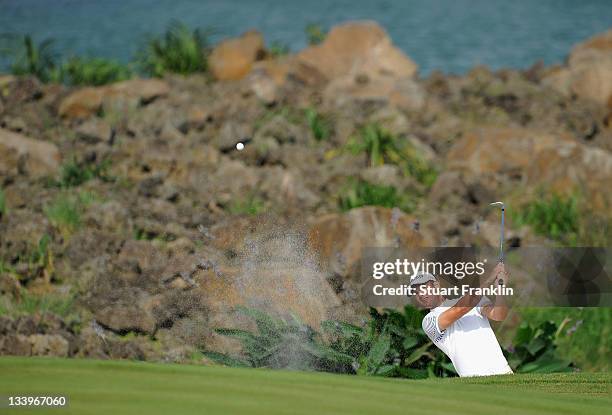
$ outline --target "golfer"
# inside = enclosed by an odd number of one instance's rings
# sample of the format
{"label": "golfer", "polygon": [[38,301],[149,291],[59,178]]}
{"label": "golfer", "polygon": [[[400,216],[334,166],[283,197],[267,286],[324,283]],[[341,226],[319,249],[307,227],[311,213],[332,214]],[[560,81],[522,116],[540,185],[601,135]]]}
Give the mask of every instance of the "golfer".
{"label": "golfer", "polygon": [[[439,289],[440,285],[438,281],[432,274],[422,273],[411,280],[410,286],[415,286],[416,294],[413,298],[419,307],[431,309],[422,322],[423,329],[433,343],[449,357],[460,377],[497,375],[513,373],[504,356],[498,341],[489,323],[489,319],[500,321],[504,320],[508,314],[508,308],[502,296],[496,296],[493,303],[487,297],[476,295],[468,295],[455,299],[446,299],[440,295],[434,295],[422,294],[419,288],[423,285]],[[500,278],[507,285],[508,278],[503,263],[499,263],[495,268],[488,282],[493,278],[496,285]]]}

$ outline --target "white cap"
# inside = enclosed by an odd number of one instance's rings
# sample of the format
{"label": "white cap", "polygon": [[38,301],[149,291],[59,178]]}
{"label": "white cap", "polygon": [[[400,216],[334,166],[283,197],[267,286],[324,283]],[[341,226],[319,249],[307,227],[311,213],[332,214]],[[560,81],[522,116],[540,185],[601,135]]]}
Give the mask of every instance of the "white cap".
{"label": "white cap", "polygon": [[436,279],[432,274],[424,272],[421,272],[412,278],[409,285],[412,286],[423,284],[430,281],[436,281]]}

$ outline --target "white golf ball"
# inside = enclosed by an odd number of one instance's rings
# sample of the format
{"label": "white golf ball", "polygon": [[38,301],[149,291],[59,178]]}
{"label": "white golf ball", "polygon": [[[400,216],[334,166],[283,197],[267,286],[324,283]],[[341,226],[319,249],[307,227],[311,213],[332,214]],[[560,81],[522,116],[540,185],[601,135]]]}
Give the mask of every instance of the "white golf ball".
{"label": "white golf ball", "polygon": [[240,151],[244,149],[244,144],[241,142],[240,142],[236,144],[236,149]]}

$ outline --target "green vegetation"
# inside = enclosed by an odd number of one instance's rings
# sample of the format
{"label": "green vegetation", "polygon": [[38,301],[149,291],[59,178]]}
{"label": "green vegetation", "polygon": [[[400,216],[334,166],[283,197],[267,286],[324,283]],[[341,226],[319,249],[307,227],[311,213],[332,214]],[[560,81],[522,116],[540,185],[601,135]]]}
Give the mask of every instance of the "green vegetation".
{"label": "green vegetation", "polygon": [[316,369],[321,370],[333,363],[328,356],[332,351],[325,348],[316,332],[294,316],[286,320],[273,317],[261,311],[239,306],[238,311],[248,316],[255,322],[257,329],[254,333],[244,330],[224,328],[214,330],[219,334],[237,339],[242,345],[244,357],[235,357],[220,353],[210,352],[204,352],[204,355],[219,363],[236,367],[268,367],[266,368],[301,370]]}
{"label": "green vegetation", "polygon": [[340,210],[347,211],[354,208],[365,206],[370,206],[397,207],[407,212],[412,212],[416,207],[416,200],[407,194],[403,195],[398,194],[397,189],[392,186],[387,186],[372,184],[363,180],[350,180],[339,200]]}
{"label": "green vegetation", "polygon": [[316,109],[310,107],[305,110],[306,121],[314,137],[317,141],[321,141],[326,140],[330,137],[331,133],[331,123],[324,117],[316,111]]}
{"label": "green vegetation", "polygon": [[388,163],[396,164],[403,170],[404,174],[414,177],[419,182],[429,188],[434,182],[437,176],[437,172],[419,153],[408,141],[401,139],[376,123],[372,123],[366,125],[360,129],[357,136],[352,137],[347,145],[347,149],[355,154],[366,154],[369,166],[378,166]]}
{"label": "green vegetation", "polygon": [[0,219],[6,215],[8,211],[7,205],[6,202],[6,198],[4,192],[2,188],[0,188]]}
{"label": "green vegetation", "polygon": [[64,318],[72,316],[74,309],[74,303],[75,299],[73,294],[56,294],[48,293],[43,295],[31,294],[26,290],[22,290],[17,298],[10,298],[10,296],[2,296],[0,303],[0,311],[4,315],[8,315],[12,317],[16,317],[24,315],[28,315],[52,313]]}
{"label": "green vegetation", "polygon": [[255,194],[251,194],[243,199],[233,199],[228,208],[229,212],[235,215],[247,214],[250,215],[256,215],[264,211],[264,201],[259,197]]}
{"label": "green vegetation", "polygon": [[54,76],[54,81],[63,83],[67,85],[90,85],[97,86],[125,80],[131,78],[132,72],[128,66],[115,61],[102,58],[93,58],[73,57],[61,65]]}
{"label": "green vegetation", "polygon": [[167,73],[176,73],[185,75],[190,73],[203,72],[207,71],[207,56],[210,50],[207,33],[199,29],[192,30],[182,23],[175,21],[170,24],[163,35],[149,39],[145,47],[140,50],[137,59],[144,73],[151,76],[160,77]]}
{"label": "green vegetation", "polygon": [[269,45],[268,51],[271,56],[278,57],[284,56],[289,54],[290,52],[290,48],[287,44],[277,40],[272,42],[271,41],[270,47]]}
{"label": "green vegetation", "polygon": [[[326,321],[321,324],[323,336],[294,316],[289,319],[275,318],[261,311],[242,307],[237,309],[252,319],[257,329],[253,332],[246,330],[226,328],[215,329],[218,334],[238,339],[242,346],[242,356],[235,356],[214,352],[203,352],[206,356],[218,363],[236,367],[313,370],[338,373],[390,377],[418,378],[455,376],[455,370],[448,358],[432,343],[422,330],[421,325],[425,312],[408,305],[401,311],[386,309],[380,312],[371,307],[369,321],[362,327],[339,321]],[[512,346],[505,353],[513,370],[519,373],[544,373],[570,371],[572,363],[557,356],[555,341],[560,330],[555,323],[546,321],[534,326],[524,322],[517,331]]]}
{"label": "green vegetation", "polygon": [[530,225],[536,233],[558,241],[565,241],[576,240],[579,224],[579,215],[577,198],[575,196],[569,197],[563,197],[553,193],[549,198],[539,198],[531,202],[518,211],[513,218],[518,225]]}
{"label": "green vegetation", "polygon": [[58,228],[64,237],[67,238],[81,226],[81,216],[85,208],[95,200],[96,196],[88,192],[81,192],[77,195],[66,193],[59,194],[44,210],[48,218],[53,225]]}
{"label": "green vegetation", "polygon": [[557,335],[558,328],[555,323],[549,321],[545,321],[534,327],[524,321],[517,330],[512,348],[506,354],[509,364],[513,370],[522,373],[541,373],[571,371],[571,362],[558,357],[556,351],[556,346],[554,342]]}
{"label": "green vegetation", "polygon": [[305,29],[306,37],[307,35],[307,40],[309,45],[318,45],[324,41],[327,34],[323,28],[321,24],[312,24],[308,24]]}
{"label": "green vegetation", "polygon": [[578,194],[566,196],[554,193],[546,196],[542,191],[537,198],[526,204],[517,210],[512,212],[512,219],[517,226],[529,225],[538,234],[568,246],[609,246],[612,242],[612,229],[610,229],[610,219],[603,216],[599,213],[591,211],[581,200]]}
{"label": "green vegetation", "polygon": [[108,174],[108,170],[110,166],[110,159],[105,159],[98,163],[77,162],[76,158],[72,158],[61,166],[60,180],[56,184],[61,187],[65,188],[78,186],[94,178],[98,178],[104,181],[110,181],[111,179]]}
{"label": "green vegetation", "polygon": [[588,371],[612,371],[612,361],[610,357],[610,344],[612,344],[612,309],[608,307],[589,308],[585,307],[576,308],[562,307],[548,307],[546,308],[523,308],[520,313],[523,320],[533,325],[537,325],[551,321],[559,327],[555,335],[555,343],[558,347],[558,355],[564,359],[572,359],[581,368]]}
{"label": "green vegetation", "polygon": [[57,65],[57,54],[54,49],[52,39],[46,39],[37,44],[30,35],[7,35],[1,36],[0,54],[11,59],[10,70],[14,75],[30,75],[35,76],[43,82],[47,82],[52,80],[53,73]]}
{"label": "green vegetation", "polygon": [[[171,413],[192,414],[278,414],[282,413],[305,414],[400,414],[424,412],[434,415],[452,412],[456,414],[485,415],[502,413],[531,414],[588,414],[607,413],[612,401],[610,394],[611,375],[574,373],[549,375],[518,375],[481,378],[409,380],[348,376],[314,373],[166,364],[68,359],[0,357],[0,389],[6,395],[32,395],[44,390],[45,394],[69,396],[69,405],[60,412],[68,414],[121,414],[146,413],[150,415]],[[20,409],[19,414],[39,413],[45,409]]]}

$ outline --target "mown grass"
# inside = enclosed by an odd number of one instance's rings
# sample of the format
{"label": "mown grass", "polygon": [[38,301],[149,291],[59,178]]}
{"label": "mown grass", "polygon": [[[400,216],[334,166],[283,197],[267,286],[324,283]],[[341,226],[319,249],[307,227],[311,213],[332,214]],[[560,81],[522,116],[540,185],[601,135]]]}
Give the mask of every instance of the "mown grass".
{"label": "mown grass", "polygon": [[[46,394],[68,396],[69,404],[61,413],[116,414],[146,413],[150,415],[171,413],[198,414],[391,414],[517,414],[583,414],[606,413],[612,402],[610,392],[611,374],[589,374],[519,375],[472,379],[403,380],[305,372],[278,371],[185,365],[62,359],[1,357],[0,362],[0,395]],[[41,413],[58,410],[31,409],[19,413]]]}

